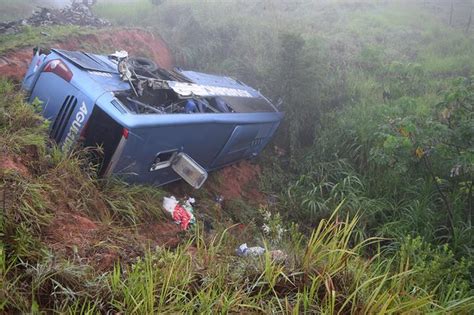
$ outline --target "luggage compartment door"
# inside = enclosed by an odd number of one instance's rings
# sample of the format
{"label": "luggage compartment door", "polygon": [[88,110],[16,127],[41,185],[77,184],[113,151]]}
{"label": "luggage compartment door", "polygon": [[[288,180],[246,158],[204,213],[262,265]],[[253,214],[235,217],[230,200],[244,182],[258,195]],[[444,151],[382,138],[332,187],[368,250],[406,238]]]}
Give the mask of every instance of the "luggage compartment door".
{"label": "luggage compartment door", "polygon": [[229,139],[214,161],[213,166],[215,168],[226,165],[239,160],[252,157],[257,155],[268,141],[272,133],[274,124],[272,123],[267,123],[263,124],[257,124],[237,125],[234,129]]}

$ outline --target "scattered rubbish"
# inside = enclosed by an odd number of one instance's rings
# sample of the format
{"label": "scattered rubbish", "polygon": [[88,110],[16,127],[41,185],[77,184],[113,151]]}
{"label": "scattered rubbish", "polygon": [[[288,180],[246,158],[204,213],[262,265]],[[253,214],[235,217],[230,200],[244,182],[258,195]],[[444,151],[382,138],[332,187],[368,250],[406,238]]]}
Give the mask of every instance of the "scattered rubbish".
{"label": "scattered rubbish", "polygon": [[223,203],[224,199],[225,198],[221,195],[216,195],[214,199],[216,203],[221,204]]}
{"label": "scattered rubbish", "polygon": [[[266,251],[265,248],[263,248],[259,246],[252,247],[248,247],[246,243],[242,243],[236,250],[236,254],[239,256],[245,257],[250,256],[259,256],[263,255]],[[270,256],[273,261],[281,263],[286,261],[288,255],[281,250],[270,250],[272,251],[268,251],[268,252]]]}
{"label": "scattered rubbish", "polygon": [[194,213],[193,204],[195,203],[195,199],[191,197],[187,199],[184,204],[183,207],[189,214],[190,212],[191,217],[190,222],[188,223],[193,224],[196,222],[194,215]]}
{"label": "scattered rubbish", "polygon": [[260,246],[252,247],[248,247],[246,243],[244,243],[240,245],[236,251],[237,255],[246,257],[247,256],[259,256],[265,253],[265,248],[259,247]]}
{"label": "scattered rubbish", "polygon": [[191,215],[188,211],[178,204],[175,208],[173,212],[173,218],[178,225],[179,223],[182,230],[187,230],[189,226],[191,219]]}
{"label": "scattered rubbish", "polygon": [[91,5],[80,2],[74,2],[68,7],[60,9],[53,9],[42,7],[35,11],[33,13],[29,18],[8,22],[0,23],[0,34],[12,34],[20,32],[24,26],[35,26],[62,25],[97,26],[95,27],[110,26],[111,23],[103,19],[96,17],[92,12]]}
{"label": "scattered rubbish", "polygon": [[185,201],[184,205],[180,205],[179,201],[173,196],[169,197],[164,197],[163,202],[163,206],[166,211],[171,214],[172,217],[176,224],[179,224],[182,230],[187,230],[190,224],[194,224],[196,221],[193,212],[194,211],[192,205],[196,200],[193,198],[189,198]]}

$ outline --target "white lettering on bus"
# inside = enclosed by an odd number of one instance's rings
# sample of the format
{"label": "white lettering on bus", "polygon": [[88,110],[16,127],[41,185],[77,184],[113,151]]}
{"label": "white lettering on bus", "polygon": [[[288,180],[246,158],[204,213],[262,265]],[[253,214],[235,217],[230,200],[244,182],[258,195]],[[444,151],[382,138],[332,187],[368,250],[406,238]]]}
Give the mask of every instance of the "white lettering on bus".
{"label": "white lettering on bus", "polygon": [[88,112],[87,109],[85,102],[82,102],[82,104],[79,110],[76,114],[74,121],[73,121],[66,137],[64,141],[63,148],[64,151],[69,151],[72,145],[76,139],[79,132],[86,117]]}
{"label": "white lettering on bus", "polygon": [[171,86],[178,94],[185,96],[189,96],[192,94],[200,96],[211,96],[215,95],[226,96],[253,97],[247,90],[241,89],[213,86],[192,84],[186,83],[177,82],[173,82]]}

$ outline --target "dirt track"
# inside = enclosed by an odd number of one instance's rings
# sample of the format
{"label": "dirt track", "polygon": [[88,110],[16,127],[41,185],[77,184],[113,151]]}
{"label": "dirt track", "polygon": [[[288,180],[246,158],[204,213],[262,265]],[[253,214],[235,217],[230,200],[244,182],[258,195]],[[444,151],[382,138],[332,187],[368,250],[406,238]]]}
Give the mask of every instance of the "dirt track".
{"label": "dirt track", "polygon": [[[71,37],[66,40],[61,40],[54,44],[49,46],[53,48],[61,48],[71,50],[75,50],[86,49],[91,52],[112,52],[109,47],[113,47],[117,50],[126,50],[132,55],[149,57],[156,61],[158,65],[166,69],[171,69],[173,66],[173,59],[169,50],[162,38],[147,31],[140,29],[123,29],[119,30],[105,29],[94,34],[77,36]],[[5,76],[18,81],[22,80],[32,57],[32,47],[23,47],[16,50],[10,51],[4,54],[0,55],[0,76]]]}

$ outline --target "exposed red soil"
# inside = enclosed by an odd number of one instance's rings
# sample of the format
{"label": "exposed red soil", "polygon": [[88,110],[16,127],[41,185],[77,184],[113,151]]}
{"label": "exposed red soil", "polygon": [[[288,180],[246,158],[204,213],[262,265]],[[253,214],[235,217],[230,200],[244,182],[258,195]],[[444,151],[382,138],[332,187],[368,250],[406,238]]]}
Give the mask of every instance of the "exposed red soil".
{"label": "exposed red soil", "polygon": [[263,194],[258,189],[258,180],[261,175],[261,171],[260,166],[247,161],[243,161],[237,164],[229,166],[219,171],[219,182],[218,193],[224,197],[224,199],[228,199],[245,198],[251,201],[259,201],[264,199]]}
{"label": "exposed red soil", "polygon": [[[45,244],[54,252],[55,256],[84,261],[100,271],[110,270],[117,261],[128,263],[136,257],[143,255],[145,249],[158,247],[174,248],[181,243],[181,231],[178,225],[174,224],[171,218],[158,222],[154,221],[136,226],[124,225],[114,221],[109,224],[106,219],[99,221],[93,218],[108,213],[107,205],[103,200],[100,190],[93,186],[89,191],[89,199],[87,203],[87,212],[84,211],[81,204],[76,202],[77,190],[67,189],[68,186],[77,187],[84,183],[79,181],[75,183],[74,176],[51,172],[41,179],[50,184],[50,188],[45,190],[43,196],[49,212],[52,216],[51,223],[40,231],[40,235]],[[7,173],[13,172],[26,179],[35,182],[35,170],[37,166],[33,161],[38,152],[35,146],[27,146],[21,156],[4,153],[0,161],[0,177]],[[1,189],[0,195],[3,196]],[[11,198],[15,198],[12,194]]]}
{"label": "exposed red soil", "polygon": [[21,158],[19,157],[7,155],[2,155],[2,157],[0,160],[0,174],[2,173],[11,172],[15,172],[23,176],[28,176],[29,174],[28,168],[25,165]]}
{"label": "exposed red soil", "polygon": [[[84,49],[91,52],[107,52],[111,53],[117,50],[126,50],[130,55],[137,56],[143,56],[151,58],[161,67],[167,69],[172,69],[174,61],[166,44],[162,38],[145,30],[139,29],[123,29],[119,30],[109,29],[104,29],[94,34],[75,36],[71,37],[66,40],[62,40],[48,46],[55,48],[60,48],[70,50],[77,50]],[[0,75],[5,76],[18,81],[22,80],[30,62],[32,57],[32,47],[24,47],[0,55]]]}
{"label": "exposed red soil", "polygon": [[[209,178],[204,187],[204,189],[216,196],[221,195],[225,200],[241,198],[257,201],[261,201],[265,199],[265,197],[259,190],[258,184],[261,174],[261,170],[260,166],[245,160],[235,164],[227,166],[212,174],[213,176]],[[173,195],[182,198],[186,196],[195,196],[195,191],[188,184],[183,181],[179,181],[167,185],[163,188],[168,191],[170,195]]]}
{"label": "exposed red soil", "polygon": [[171,222],[162,222],[158,223],[150,223],[139,227],[139,233],[143,236],[152,241],[157,245],[173,248],[179,245],[181,240],[178,234],[181,232],[179,225]]}
{"label": "exposed red soil", "polygon": [[[107,206],[101,195],[100,191],[94,188],[90,195],[87,206],[88,212],[80,211],[80,205],[75,205],[74,198],[70,193],[78,193],[74,191],[60,190],[56,185],[53,189],[54,194],[49,196],[51,203],[55,205],[53,221],[42,232],[44,241],[55,254],[65,257],[84,260],[101,271],[108,270],[118,261],[128,263],[138,256],[143,255],[145,249],[158,247],[174,248],[181,243],[179,226],[173,223],[171,218],[158,222],[154,221],[136,226],[124,225],[116,221],[100,220],[95,219],[88,213],[94,213],[98,217],[105,213],[109,213]],[[68,179],[71,185],[77,186],[72,179]]]}
{"label": "exposed red soil", "polygon": [[57,209],[52,223],[42,232],[44,241],[55,254],[71,258],[84,260],[99,270],[109,270],[117,261],[128,262],[143,254],[145,247],[154,248],[158,246],[169,248],[175,248],[181,241],[178,235],[180,231],[178,226],[170,222],[164,222],[144,225],[136,228],[132,227],[121,227],[113,223],[109,225],[100,222],[96,222],[83,213],[74,213],[66,207]]}

